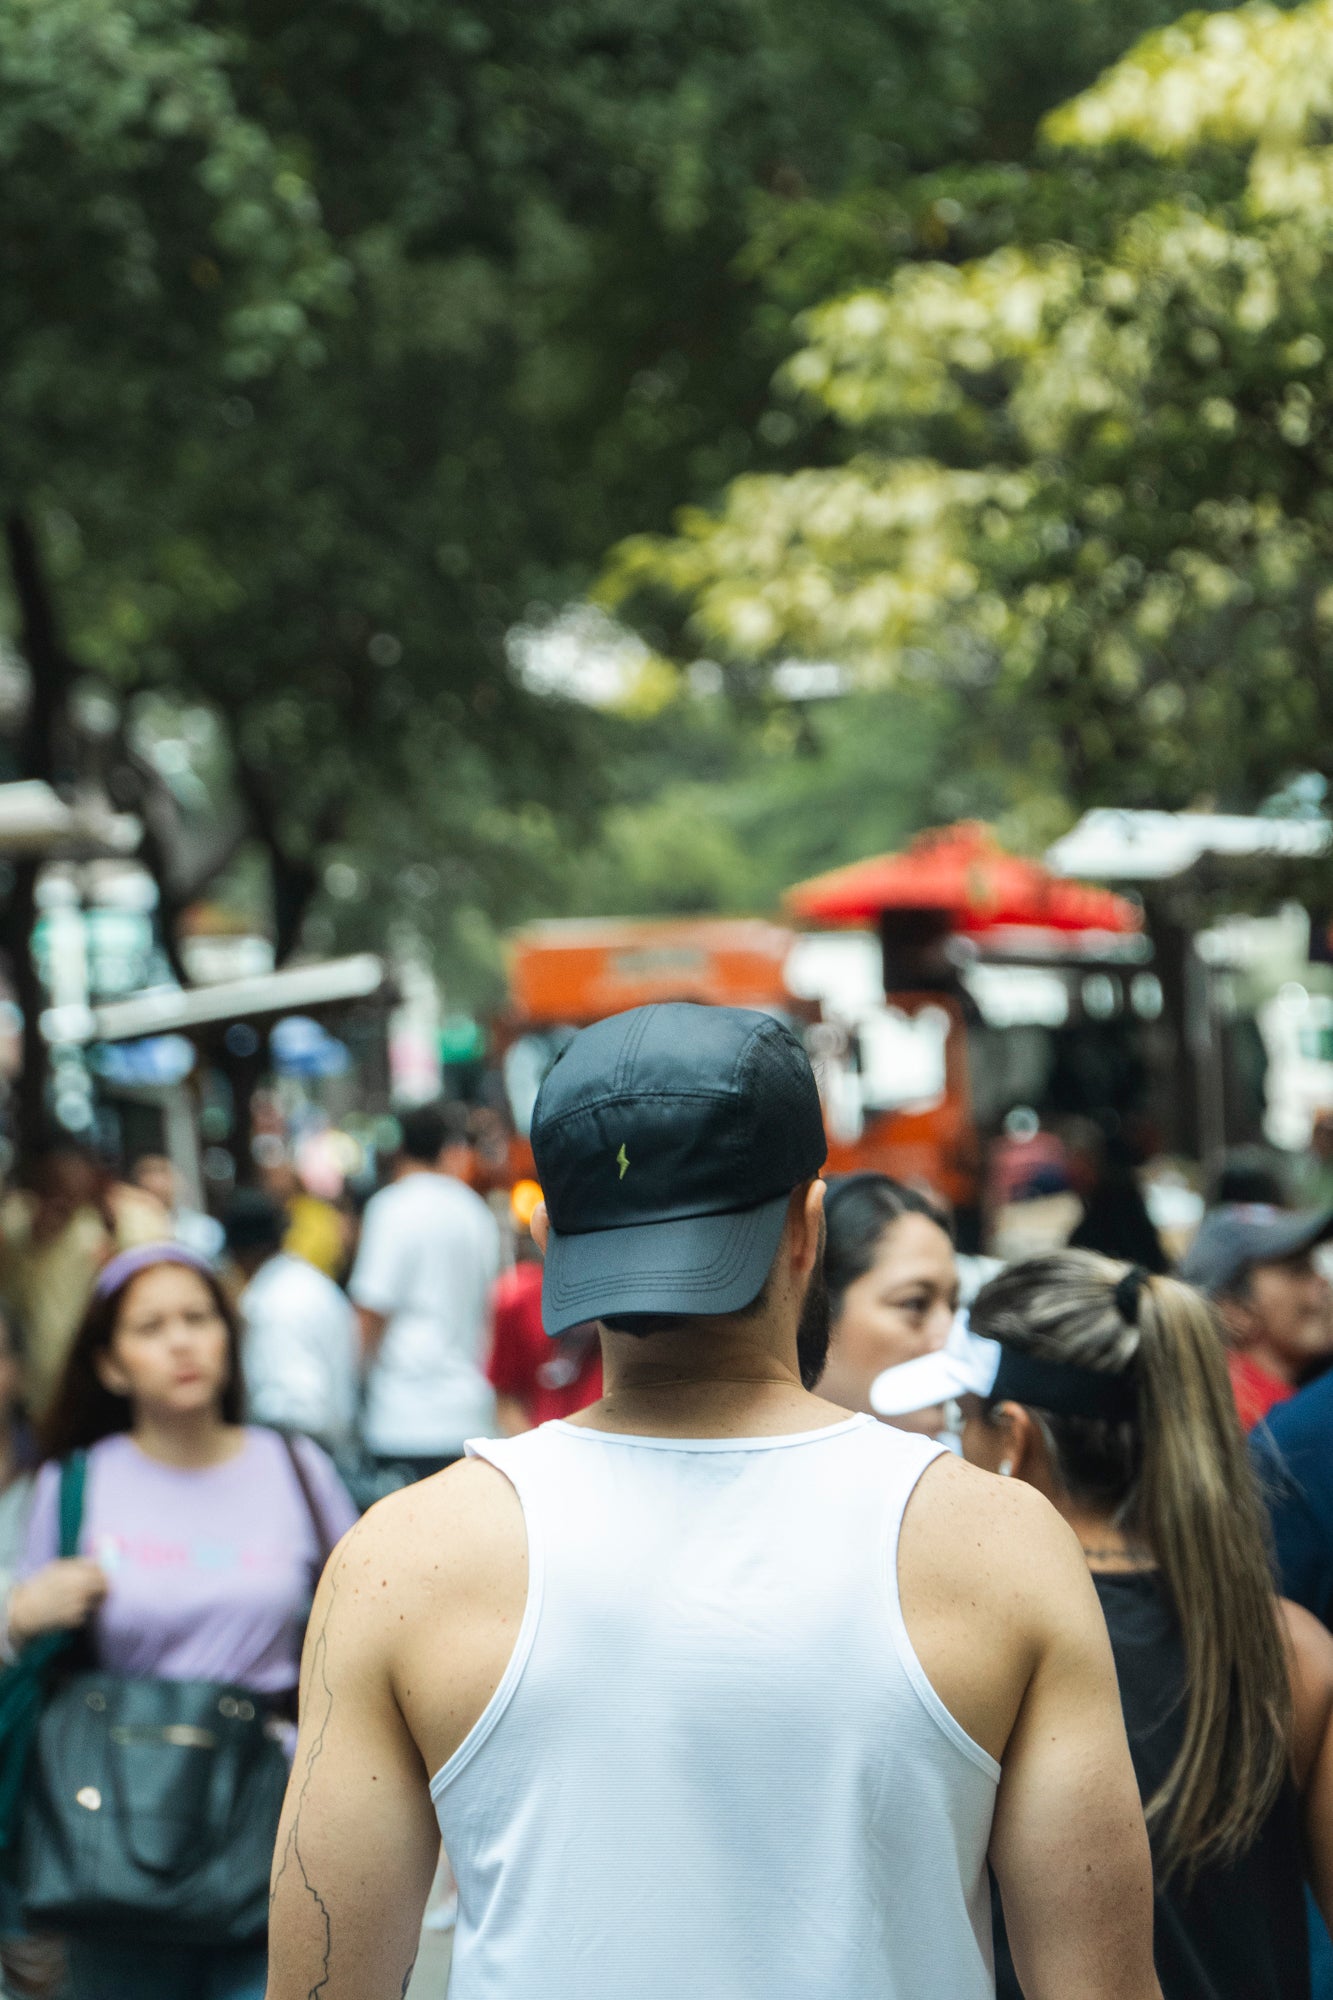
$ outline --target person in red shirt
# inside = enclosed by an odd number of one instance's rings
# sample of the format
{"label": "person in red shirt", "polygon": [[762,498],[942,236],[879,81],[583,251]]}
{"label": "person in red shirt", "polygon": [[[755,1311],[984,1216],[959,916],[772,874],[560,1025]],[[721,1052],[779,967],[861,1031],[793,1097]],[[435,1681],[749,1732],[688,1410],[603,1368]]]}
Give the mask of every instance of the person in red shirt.
{"label": "person in red shirt", "polygon": [[600,1398],[602,1391],[601,1349],[595,1323],[589,1322],[553,1340],[546,1335],[541,1314],[542,1266],[528,1230],[524,1209],[531,1214],[531,1206],[517,1199],[514,1204],[515,1227],[520,1231],[517,1264],[497,1280],[492,1296],[493,1341],[487,1373],[496,1394],[499,1423],[504,1434],[514,1435],[552,1419],[570,1416]]}
{"label": "person in red shirt", "polygon": [[1208,1213],[1182,1265],[1181,1276],[1212,1299],[1229,1340],[1228,1366],[1242,1428],[1250,1430],[1333,1360],[1333,1290],[1315,1258],[1316,1247],[1333,1236],[1333,1210],[1290,1212],[1265,1204],[1229,1204]]}

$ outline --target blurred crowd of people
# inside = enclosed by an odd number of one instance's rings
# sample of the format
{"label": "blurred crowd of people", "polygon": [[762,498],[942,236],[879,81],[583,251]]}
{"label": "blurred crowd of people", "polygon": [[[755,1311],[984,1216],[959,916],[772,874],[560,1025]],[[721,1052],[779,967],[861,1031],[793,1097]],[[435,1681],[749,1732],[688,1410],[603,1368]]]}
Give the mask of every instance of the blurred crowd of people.
{"label": "blurred crowd of people", "polygon": [[[1325,1926],[1333,1911],[1333,1392],[1333,1296],[1328,1261],[1333,1222],[1322,1158],[1333,1153],[1333,1121],[1324,1121],[1291,1181],[1326,1204],[1296,1208],[1272,1159],[1229,1158],[1174,1276],[1133,1175],[1100,1175],[1065,1246],[1004,1264],[952,1258],[947,1212],[926,1194],[865,1173],[833,1182],[827,1200],[826,1263],[835,1328],[823,1387],[833,1400],[942,1437],[977,1466],[1036,1485],[1078,1533],[1107,1619],[1131,1748],[1153,1844],[1158,1887],[1156,1962],[1165,2000],[1333,1995],[1333,1959]],[[1124,1410],[1092,1415],[1069,1394],[1072,1379],[1133,1378]],[[997,1991],[1001,2000],[1022,2000],[997,1904]],[[1029,1363],[1024,1398],[994,1393],[997,1360],[1008,1355]]]}
{"label": "blurred crowd of people", "polygon": [[[285,1163],[270,1166],[215,1219],[184,1202],[171,1161],[152,1154],[121,1173],[69,1141],[54,1144],[0,1208],[0,1575],[7,1665],[55,1635],[76,1672],[222,1689],[223,1713],[268,1730],[275,1750],[290,1750],[302,1636],[315,1582],[332,1546],[374,1498],[453,1462],[470,1436],[496,1429],[498,1388],[507,1427],[516,1430],[562,1402],[540,1347],[540,1304],[515,1261],[509,1197],[490,1205],[472,1189],[468,1126],[452,1106],[408,1112],[383,1184],[358,1212],[310,1195]],[[110,1936],[97,1919],[26,1924],[14,1889],[0,1912],[0,1962],[7,1992],[88,2000],[259,2000],[266,1978],[262,1934],[191,1946],[153,1941],[151,1920],[132,1947]],[[70,1464],[85,1465],[73,1548],[63,1522]],[[0,1845],[18,1846],[19,1830],[0,1827]]]}
{"label": "blurred crowd of people", "polygon": [[[827,1193],[824,1271],[833,1330],[821,1391],[832,1403],[943,1437],[979,1466],[1038,1486],[1079,1533],[1104,1608],[1159,1869],[1159,1970],[1167,2000],[1333,1992],[1333,1958],[1303,1896],[1333,1914],[1333,1298],[1323,1259],[1333,1236],[1333,1204],[1293,1208],[1267,1168],[1231,1162],[1174,1278],[1132,1177],[1100,1176],[1067,1247],[1011,1263],[956,1256],[948,1214],[929,1192],[869,1171],[833,1179]],[[169,1160],[144,1156],[123,1177],[74,1144],[56,1144],[0,1206],[0,1563],[7,1661],[45,1634],[67,1634],[78,1669],[224,1687],[280,1748],[290,1740],[303,1627],[318,1573],[333,1543],[372,1500],[454,1463],[471,1436],[515,1433],[580,1410],[601,1394],[601,1352],[594,1324],[548,1339],[542,1325],[541,1266],[528,1229],[536,1186],[485,1199],[475,1190],[468,1125],[455,1106],[410,1111],[384,1181],[359,1213],[309,1195],[288,1166],[271,1167],[216,1220],[186,1203]],[[25,1924],[13,1890],[0,1914],[0,1966],[10,1993],[89,2000],[261,2000],[265,1979],[263,1935],[200,1947],[108,1944],[97,1930]],[[1086,1417],[1042,1403],[1042,1362],[1096,1377],[1136,1364],[1141,1390],[1132,1415]],[[989,1395],[976,1342],[1037,1362],[1031,1402]],[[85,1453],[87,1470],[74,1549],[63,1524],[65,1466]],[[1317,1136],[1304,1191],[1327,1203],[1333,1181],[1331,1126]],[[1276,1546],[1282,1621],[1264,1623],[1269,1537]],[[999,1991],[1019,1994],[999,1924]]]}

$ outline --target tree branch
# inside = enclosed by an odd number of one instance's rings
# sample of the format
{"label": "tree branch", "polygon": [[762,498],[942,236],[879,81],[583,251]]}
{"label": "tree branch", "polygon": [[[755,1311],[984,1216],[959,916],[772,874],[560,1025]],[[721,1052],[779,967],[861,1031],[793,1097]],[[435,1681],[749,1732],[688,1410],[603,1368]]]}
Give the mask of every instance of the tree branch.
{"label": "tree branch", "polygon": [[264,771],[247,756],[240,743],[234,715],[226,715],[232,750],[236,785],[249,813],[252,831],[268,853],[276,965],[283,965],[299,942],[303,921],[321,883],[317,856],[321,847],[337,838],[346,821],[347,808],[344,800],[327,799],[311,826],[313,853],[296,854],[282,832],[277,802]]}
{"label": "tree branch", "polygon": [[28,709],[18,747],[22,776],[56,785],[74,776],[69,764],[69,695],[75,672],[61,640],[54,600],[45,572],[36,532],[27,516],[18,509],[7,518],[5,529],[10,571],[20,615],[19,647],[29,669],[31,688]]}
{"label": "tree branch", "polygon": [[[74,776],[70,760],[69,697],[75,671],[61,641],[53,594],[46,576],[36,532],[27,516],[17,509],[6,519],[5,534],[10,571],[20,616],[19,645],[30,671],[30,700],[18,746],[20,775],[55,785]],[[14,1098],[14,1136],[20,1160],[30,1157],[41,1142],[45,1123],[49,1052],[39,1024],[45,998],[32,956],[32,937],[36,916],[36,886],[41,863],[36,858],[22,858],[15,863],[13,884],[0,915],[0,945],[8,959],[15,998],[22,1016],[22,1054]]]}

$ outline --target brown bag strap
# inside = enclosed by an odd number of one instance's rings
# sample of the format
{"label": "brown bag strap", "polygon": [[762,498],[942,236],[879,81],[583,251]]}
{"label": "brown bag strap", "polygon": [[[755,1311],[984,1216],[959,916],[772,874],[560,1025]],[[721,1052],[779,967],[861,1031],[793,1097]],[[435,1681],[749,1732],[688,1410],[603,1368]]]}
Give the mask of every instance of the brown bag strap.
{"label": "brown bag strap", "polygon": [[299,1488],[314,1531],[319,1555],[319,1567],[321,1572],[327,1563],[337,1538],[331,1536],[311,1482],[308,1470],[292,1437],[284,1432],[282,1438],[292,1471]]}

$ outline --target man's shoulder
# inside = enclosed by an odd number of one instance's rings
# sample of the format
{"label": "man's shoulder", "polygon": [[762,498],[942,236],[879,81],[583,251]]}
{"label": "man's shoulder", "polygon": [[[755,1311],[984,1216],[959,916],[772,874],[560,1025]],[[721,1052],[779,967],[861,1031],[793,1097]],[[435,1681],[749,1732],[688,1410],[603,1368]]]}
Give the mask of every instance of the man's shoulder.
{"label": "man's shoulder", "polygon": [[340,1285],[324,1271],[295,1253],[284,1253],[292,1266],[288,1279],[294,1290],[298,1285],[304,1298],[313,1303],[317,1303],[325,1310],[351,1312],[352,1308],[346,1293]]}
{"label": "man's shoulder", "polygon": [[385,1183],[370,1196],[363,1212],[363,1225],[393,1213],[404,1205],[405,1200],[411,1203],[413,1185],[424,1179],[424,1175],[411,1174]]}
{"label": "man's shoulder", "polygon": [[[469,1458],[378,1501],[345,1537],[339,1556],[340,1577],[356,1595],[364,1587],[365,1609],[379,1617],[387,1595],[404,1621],[468,1596],[509,1567],[526,1561],[526,1536],[521,1505],[510,1481],[485,1459]],[[385,1629],[391,1632],[397,1621],[389,1621]]]}
{"label": "man's shoulder", "polygon": [[1074,1578],[1086,1589],[1086,1562],[1075,1535],[1056,1509],[1030,1485],[976,1469],[951,1454],[944,1454],[926,1468],[909,1502],[903,1525],[899,1564],[903,1581],[933,1582],[947,1591],[967,1592],[980,1608],[988,1606],[1042,1622],[1058,1604]]}
{"label": "man's shoulder", "polygon": [[1333,1442],[1333,1371],[1271,1410],[1253,1435],[1255,1447],[1261,1452],[1266,1448],[1275,1449],[1280,1455],[1317,1445],[1324,1454]]}
{"label": "man's shoulder", "polygon": [[259,1269],[242,1296],[248,1304],[271,1309],[280,1304],[291,1306],[351,1307],[344,1292],[331,1278],[297,1254],[282,1250]]}
{"label": "man's shoulder", "polygon": [[408,1175],[378,1191],[367,1206],[367,1218],[373,1210],[378,1216],[429,1216],[433,1219],[443,1214],[492,1228],[496,1226],[488,1205],[476,1191],[455,1176],[435,1171],[426,1171]]}

